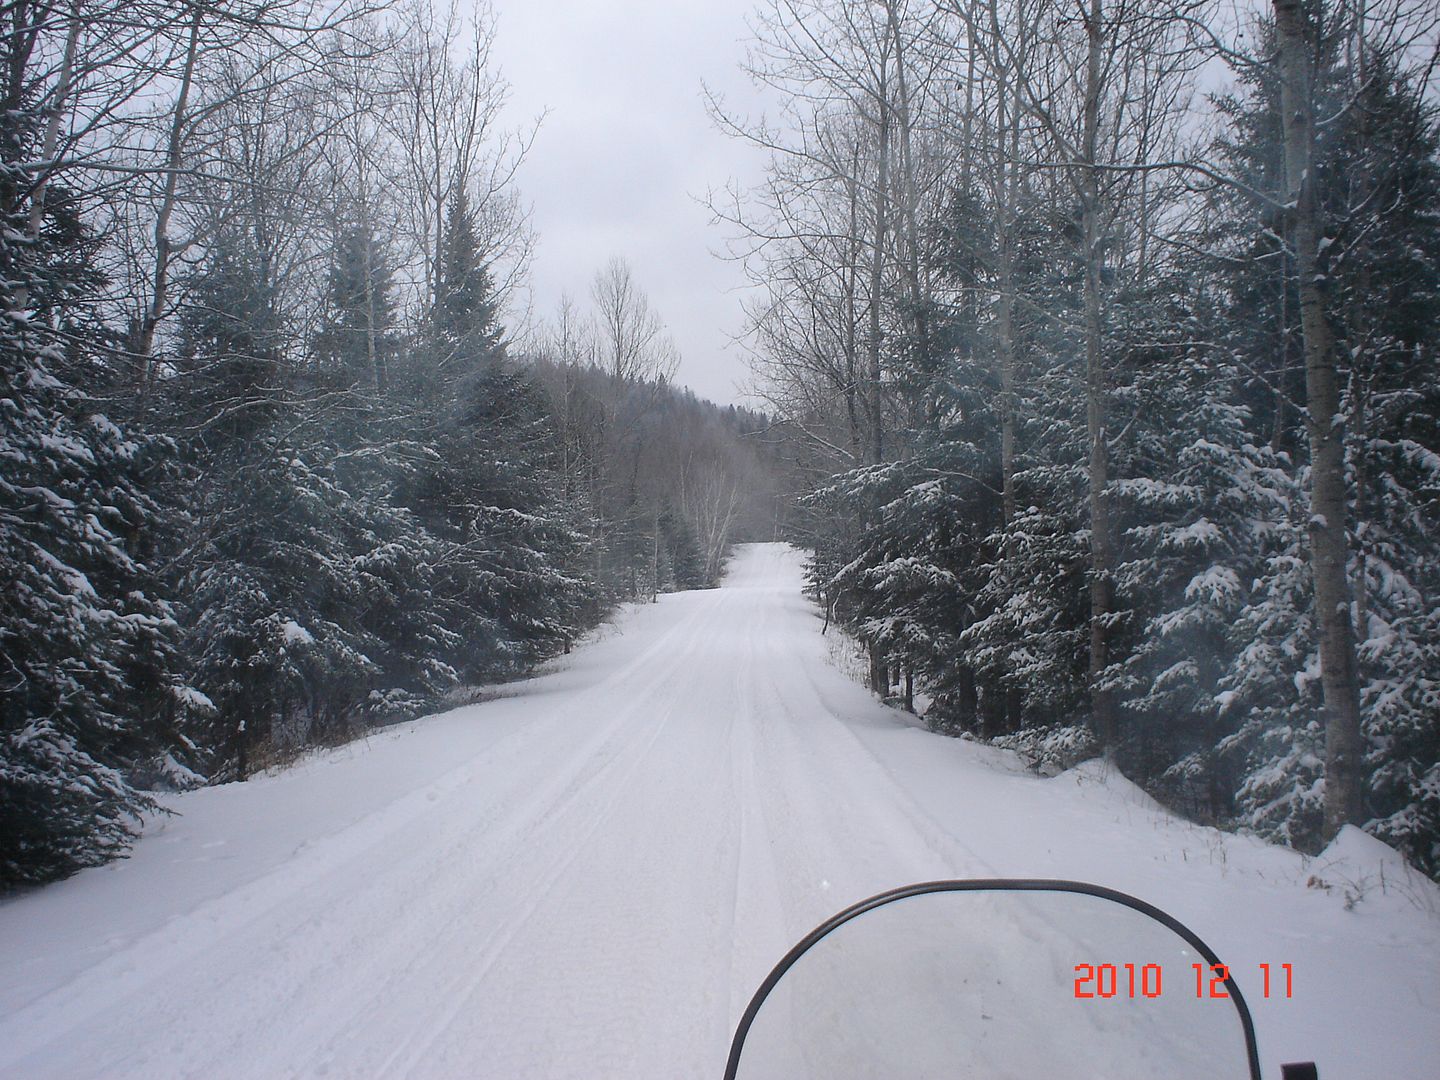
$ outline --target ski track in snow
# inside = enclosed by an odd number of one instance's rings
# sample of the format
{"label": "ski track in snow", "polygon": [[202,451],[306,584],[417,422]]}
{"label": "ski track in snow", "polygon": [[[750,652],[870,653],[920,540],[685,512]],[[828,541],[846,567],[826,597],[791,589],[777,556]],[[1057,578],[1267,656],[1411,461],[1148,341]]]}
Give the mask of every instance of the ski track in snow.
{"label": "ski track in snow", "polygon": [[741,548],[723,589],[665,596],[509,696],[398,727],[274,775],[172,798],[182,816],[154,821],[131,859],[0,904],[0,1075],[23,1077],[715,1077],[723,1067],[731,1029],[767,969],[815,923],[859,898],[902,883],[946,877],[1066,875],[1134,891],[1187,921],[1236,967],[1293,962],[1298,984],[1295,1001],[1264,1001],[1243,969],[1267,1064],[1314,1056],[1324,1078],[1431,1075],[1440,1045],[1440,928],[1434,888],[1410,877],[1376,886],[1348,912],[1337,889],[1305,889],[1310,874],[1335,872],[1279,849],[1173,820],[1124,781],[1093,765],[1050,781],[1026,776],[1010,755],[922,732],[834,669],[813,607],[799,594],[801,555],[779,544]]}

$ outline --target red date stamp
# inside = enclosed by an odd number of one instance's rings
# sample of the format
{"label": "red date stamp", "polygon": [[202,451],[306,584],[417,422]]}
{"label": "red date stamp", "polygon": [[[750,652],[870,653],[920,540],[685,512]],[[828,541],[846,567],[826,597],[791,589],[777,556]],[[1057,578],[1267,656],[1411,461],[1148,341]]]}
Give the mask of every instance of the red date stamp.
{"label": "red date stamp", "polygon": [[[1167,992],[1166,971],[1160,964],[1097,964],[1082,963],[1074,965],[1074,997],[1078,999],[1155,999]],[[1231,997],[1227,984],[1232,972],[1228,965],[1194,963],[1190,966],[1193,980],[1184,980],[1184,991],[1199,999],[1227,999]],[[1261,963],[1258,967],[1262,984],[1262,997],[1292,998],[1293,994],[1293,965]]]}

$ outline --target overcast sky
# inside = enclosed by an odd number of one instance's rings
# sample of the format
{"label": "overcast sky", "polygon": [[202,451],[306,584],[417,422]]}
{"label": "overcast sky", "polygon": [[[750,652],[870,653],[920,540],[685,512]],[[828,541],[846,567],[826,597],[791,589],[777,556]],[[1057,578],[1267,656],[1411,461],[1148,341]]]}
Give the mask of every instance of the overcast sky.
{"label": "overcast sky", "polygon": [[498,18],[497,58],[512,90],[508,125],[518,126],[549,110],[518,180],[523,200],[532,205],[539,242],[532,274],[536,315],[549,318],[563,290],[588,305],[589,283],[596,269],[614,254],[629,259],[638,281],[674,335],[683,357],[677,380],[716,402],[738,401],[748,374],[740,351],[726,342],[740,327],[740,268],[713,255],[725,238],[697,197],[735,177],[747,183],[760,177],[761,156],[717,132],[707,118],[701,96],[701,80],[751,109],[756,100],[738,65],[743,58],[751,0],[493,0]]}

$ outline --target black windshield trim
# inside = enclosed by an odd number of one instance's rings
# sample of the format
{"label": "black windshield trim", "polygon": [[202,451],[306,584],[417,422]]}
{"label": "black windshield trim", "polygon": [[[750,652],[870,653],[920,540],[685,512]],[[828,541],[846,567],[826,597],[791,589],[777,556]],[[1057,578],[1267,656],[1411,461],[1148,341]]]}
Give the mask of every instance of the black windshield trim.
{"label": "black windshield trim", "polygon": [[[836,929],[862,914],[890,903],[924,894],[952,892],[1044,892],[1081,894],[1111,901],[1146,915],[1170,929],[1192,946],[1211,965],[1223,964],[1215,952],[1195,933],[1173,916],[1146,901],[1108,887],[1062,879],[998,879],[933,880],[905,886],[875,895],[846,908],[817,927],[787,953],[766,978],[750,1002],[736,1029],[723,1080],[736,1080],[745,1039],[756,1016],[776,984],[805,952]],[[1250,1080],[1261,1080],[1258,1051],[1252,1017],[1242,994],[1227,966],[1224,983],[1239,1015],[1245,1040]]]}

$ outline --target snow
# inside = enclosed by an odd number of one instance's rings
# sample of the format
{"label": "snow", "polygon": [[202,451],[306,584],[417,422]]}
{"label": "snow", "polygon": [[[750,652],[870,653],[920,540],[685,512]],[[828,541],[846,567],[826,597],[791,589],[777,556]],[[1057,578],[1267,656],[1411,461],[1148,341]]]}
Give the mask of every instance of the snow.
{"label": "snow", "polygon": [[69,458],[84,465],[95,465],[95,459],[89,448],[83,443],[73,438],[43,434],[40,439],[41,446],[56,453],[61,456]]}
{"label": "snow", "polygon": [[1418,901],[1423,903],[1415,876],[1398,853],[1381,841],[1358,828],[1347,825],[1324,851],[1311,863],[1310,887],[1346,889],[1356,904],[1372,891],[1391,889],[1416,892]]}
{"label": "snow", "polygon": [[1217,607],[1230,603],[1239,596],[1242,590],[1238,575],[1231,568],[1220,565],[1214,565],[1195,575],[1187,585],[1185,591],[1185,598],[1189,601],[1203,600]]}
{"label": "snow", "polygon": [[216,706],[210,697],[199,690],[189,686],[173,686],[171,690],[172,695],[182,707],[197,711],[213,712]]}
{"label": "snow", "polygon": [[159,763],[158,771],[169,790],[184,790],[205,784],[206,778],[175,759],[173,755],[166,753]]}
{"label": "snow", "polygon": [[313,644],[315,639],[309,631],[293,619],[285,619],[280,627],[283,640],[287,645],[306,645]]}
{"label": "snow", "polygon": [[[1176,820],[1098,760],[1041,780],[1010,752],[931,734],[879,702],[832,665],[819,611],[800,594],[802,555],[779,544],[742,548],[723,589],[671,595],[634,609],[551,670],[495,699],[393,727],[254,781],[162,797],[179,815],[152,820],[131,858],[0,904],[0,1076],[247,1076],[712,1077],[721,1073],[733,1025],[768,969],[809,928],[855,900],[898,884],[948,877],[1071,877],[1109,885],[1161,906],[1196,930],[1233,968],[1253,1010],[1268,1077],[1282,1061],[1316,1059],[1324,1079],[1432,1075],[1440,1038],[1440,893],[1371,837],[1348,831],[1319,859]],[[1263,998],[1258,964],[1293,964],[1294,998]]]}

